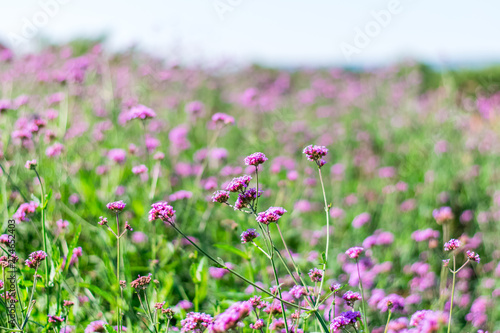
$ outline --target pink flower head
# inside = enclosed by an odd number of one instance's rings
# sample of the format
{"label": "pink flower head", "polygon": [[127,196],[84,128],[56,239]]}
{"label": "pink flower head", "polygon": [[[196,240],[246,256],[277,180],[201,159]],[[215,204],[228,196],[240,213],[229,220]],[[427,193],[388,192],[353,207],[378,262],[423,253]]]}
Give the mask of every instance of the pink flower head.
{"label": "pink flower head", "polygon": [[355,302],[360,300],[362,299],[361,295],[358,292],[348,291],[341,297],[346,301],[347,306],[352,307],[353,307]]}
{"label": "pink flower head", "polygon": [[127,120],[139,119],[143,120],[152,118],[156,117],[156,113],[151,109],[143,105],[138,105],[136,106],[131,108],[128,114]]}
{"label": "pink flower head", "polygon": [[450,239],[449,241],[444,244],[444,250],[447,251],[452,251],[459,248],[461,246],[461,242],[459,240],[455,239]]}
{"label": "pink flower head", "polygon": [[30,254],[28,260],[25,262],[28,267],[31,268],[37,269],[41,263],[47,256],[47,254],[43,251],[37,251]]}
{"label": "pink flower head", "polygon": [[224,113],[215,113],[212,117],[212,122],[216,124],[222,124],[227,125],[236,123],[235,122],[235,118]]}
{"label": "pink flower head", "polygon": [[191,115],[195,117],[199,117],[199,116],[203,115],[204,111],[204,107],[205,108],[203,103],[199,101],[193,101],[186,104],[185,109],[186,112]]}
{"label": "pink flower head", "polygon": [[349,249],[345,252],[351,259],[358,259],[360,255],[364,250],[364,248],[362,247],[353,247]]}
{"label": "pink flower head", "polygon": [[328,149],[324,146],[310,145],[306,147],[305,147],[303,151],[303,152],[307,157],[308,160],[316,162],[319,167],[324,166],[325,162],[322,158],[327,155],[328,151]]}
{"label": "pink flower head", "polygon": [[141,165],[135,166],[132,168],[132,172],[137,175],[138,174],[146,174],[148,172],[148,168],[144,165],[143,164]]}
{"label": "pink flower head", "polygon": [[433,212],[433,217],[435,218],[436,222],[440,224],[449,220],[453,219],[454,216],[452,211],[450,207],[442,207],[438,209],[435,209]]}
{"label": "pink flower head", "polygon": [[257,166],[267,161],[268,159],[264,154],[260,152],[256,152],[248,156],[244,159],[245,164],[249,166]]}
{"label": "pink flower head", "polygon": [[151,222],[158,219],[163,220],[161,221],[172,223],[175,216],[175,211],[172,206],[169,205],[168,202],[158,202],[151,205],[151,209],[149,213],[149,221]]}
{"label": "pink flower head", "polygon": [[181,321],[181,332],[184,333],[190,332],[197,333],[201,333],[205,331],[213,322],[213,318],[209,315],[204,313],[199,313],[191,312],[186,315],[186,318]]}
{"label": "pink flower head", "polygon": [[30,203],[24,203],[20,205],[17,211],[13,214],[13,218],[17,221],[21,222],[28,221],[28,219],[27,215],[35,213],[36,209],[37,207],[38,209],[39,204],[33,201],[28,202]]}
{"label": "pink flower head", "polygon": [[64,145],[63,145],[60,143],[54,143],[53,145],[49,146],[46,150],[46,155],[49,157],[55,157],[61,155],[61,154],[64,149]]}
{"label": "pink flower head", "polygon": [[25,164],[25,168],[29,170],[34,169],[37,165],[37,160],[35,159],[31,160],[28,160]]}
{"label": "pink flower head", "polygon": [[116,149],[111,149],[108,153],[108,158],[114,161],[115,163],[122,164],[125,162],[126,156],[126,151],[122,149],[114,148]]}
{"label": "pink flower head", "polygon": [[284,208],[280,207],[270,207],[269,209],[264,212],[259,213],[256,219],[259,222],[268,225],[269,223],[276,222],[281,218],[285,212],[287,212]]}
{"label": "pink flower head", "polygon": [[125,208],[126,204],[121,200],[119,201],[109,203],[106,205],[107,209],[108,209],[115,212],[120,212]]}
{"label": "pink flower head", "polygon": [[371,216],[369,213],[365,212],[358,215],[353,219],[352,224],[354,228],[359,228],[364,225],[370,222],[371,220]]}
{"label": "pink flower head", "polygon": [[243,190],[247,188],[252,178],[251,176],[247,175],[243,175],[243,176],[235,178],[227,185],[226,190],[232,192],[238,192]]}
{"label": "pink flower head", "polygon": [[210,327],[209,331],[213,333],[223,333],[231,331],[234,329],[238,328],[241,321],[249,315],[253,308],[250,302],[246,301],[247,302],[237,302],[232,305],[224,312],[217,316]]}
{"label": "pink flower head", "polygon": [[469,259],[478,263],[480,262],[480,256],[476,253],[472,251],[468,250],[467,249],[466,254]]}
{"label": "pink flower head", "polygon": [[244,244],[252,241],[260,235],[255,231],[257,230],[252,228],[245,231],[241,234],[241,242]]}
{"label": "pink flower head", "polygon": [[221,191],[216,191],[212,196],[212,202],[225,203],[228,201],[230,193],[228,191],[224,191],[220,190]]}
{"label": "pink flower head", "polygon": [[317,268],[314,268],[310,270],[308,274],[311,279],[312,282],[321,282],[321,281],[323,277],[323,272]]}

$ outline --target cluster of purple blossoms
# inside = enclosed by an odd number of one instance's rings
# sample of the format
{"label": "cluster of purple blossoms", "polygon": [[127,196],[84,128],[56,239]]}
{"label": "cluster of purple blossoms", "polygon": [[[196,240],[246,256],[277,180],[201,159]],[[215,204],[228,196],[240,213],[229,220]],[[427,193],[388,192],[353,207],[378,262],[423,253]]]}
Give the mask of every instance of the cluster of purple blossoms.
{"label": "cluster of purple blossoms", "polygon": [[332,321],[330,326],[331,330],[331,331],[335,333],[340,332],[345,328],[350,325],[354,325],[361,316],[360,312],[354,311],[350,311],[348,312],[344,312],[340,314],[342,315],[335,317]]}
{"label": "cluster of purple blossoms", "polygon": [[43,260],[47,257],[47,253],[44,253],[46,252],[39,250],[41,251],[37,251],[30,254],[28,260],[27,259],[25,263],[29,268],[36,269],[37,269]]}
{"label": "cluster of purple blossoms", "polygon": [[258,194],[256,188],[250,188],[244,192],[239,194],[237,199],[234,205],[234,209],[236,210],[240,210],[243,208],[247,207],[248,205],[253,203],[257,198],[261,196],[262,192],[263,191],[258,191]]}
{"label": "cluster of purple blossoms", "polygon": [[48,315],[48,322],[51,323],[55,324],[59,324],[63,322],[64,322],[64,318],[62,318],[58,316],[52,315]]}
{"label": "cluster of purple blossoms", "polygon": [[316,163],[320,168],[326,163],[323,157],[327,155],[328,151],[327,147],[314,145],[310,145],[306,147],[305,147],[303,151],[303,152],[307,157],[308,160],[316,162]]}
{"label": "cluster of purple blossoms", "polygon": [[255,330],[259,330],[264,327],[264,321],[262,319],[258,319],[255,323],[249,325],[250,328]]}
{"label": "cluster of purple blossoms", "polygon": [[437,223],[442,224],[442,223],[453,219],[454,216],[451,208],[449,207],[442,207],[438,209],[435,209],[432,214]]}
{"label": "cluster of purple blossoms", "polygon": [[338,283],[336,283],[332,284],[329,288],[329,289],[331,292],[335,292],[339,291],[342,287],[342,285]]}
{"label": "cluster of purple blossoms", "polygon": [[455,239],[450,239],[449,241],[444,244],[444,251],[452,251],[459,248],[461,246],[461,242],[459,240]]}
{"label": "cluster of purple blossoms", "polygon": [[125,208],[126,204],[121,200],[119,201],[109,203],[106,205],[107,209],[117,213],[122,211]]}
{"label": "cluster of purple blossoms", "polygon": [[221,190],[214,192],[214,194],[212,196],[212,202],[225,203],[229,200],[230,194],[228,191]]}
{"label": "cluster of purple blossoms", "polygon": [[135,280],[130,283],[131,287],[137,290],[143,290],[147,288],[151,281],[151,276],[152,274],[151,273],[146,276],[140,276]]}
{"label": "cluster of purple blossoms", "polygon": [[268,159],[264,154],[260,152],[256,152],[248,156],[244,159],[245,164],[249,166],[256,166],[256,167],[261,164],[262,164],[268,160]]}
{"label": "cluster of purple blossoms", "polygon": [[224,113],[215,113],[212,117],[212,122],[216,124],[220,123],[225,125],[234,124],[235,122],[235,118]]}
{"label": "cluster of purple blossoms", "polygon": [[277,222],[283,215],[283,214],[287,212],[284,208],[280,207],[270,207],[270,208],[265,211],[266,212],[261,212],[257,215],[256,220],[261,223],[267,225],[273,222]]}
{"label": "cluster of purple blossoms", "polygon": [[404,309],[405,301],[404,297],[401,296],[396,294],[390,294],[384,298],[378,303],[377,308],[381,310],[382,312],[386,312],[387,310],[396,311],[401,311]]}
{"label": "cluster of purple blossoms", "polygon": [[432,239],[436,239],[439,237],[440,233],[439,231],[431,229],[432,228],[426,228],[428,229],[418,230],[414,231],[411,236],[414,240],[418,242],[427,241]]}
{"label": "cluster of purple blossoms", "polygon": [[185,332],[202,333],[213,323],[213,319],[210,315],[203,313],[199,313],[191,312],[187,314],[185,319],[181,321],[181,332]]}
{"label": "cluster of purple blossoms", "polygon": [[156,117],[156,113],[151,109],[143,105],[137,105],[129,110],[127,117],[128,122],[129,121],[135,119],[139,119],[143,120],[152,118]]}
{"label": "cluster of purple blossoms", "polygon": [[213,333],[221,333],[228,332],[229,330],[237,328],[238,324],[245,318],[249,315],[253,308],[250,302],[246,301],[247,302],[238,302],[232,305],[224,312],[216,317],[212,325],[209,326],[208,332]]}
{"label": "cluster of purple blossoms", "polygon": [[146,174],[148,172],[148,168],[144,165],[137,165],[139,166],[135,166],[132,168],[132,172],[137,175],[138,174]]}
{"label": "cluster of purple blossoms", "polygon": [[158,219],[163,220],[161,221],[172,223],[175,216],[175,211],[172,206],[169,205],[168,202],[158,202],[151,205],[152,209],[149,212],[149,221],[151,222]]}
{"label": "cluster of purple blossoms", "polygon": [[317,268],[314,268],[310,270],[308,274],[311,279],[312,282],[321,282],[321,281],[323,277],[323,272]]}
{"label": "cluster of purple blossoms", "polygon": [[448,322],[448,316],[444,313],[439,311],[425,310],[419,310],[413,314],[410,320],[410,326],[416,326],[416,332],[424,332],[429,333],[438,332],[441,326]]}
{"label": "cluster of purple blossoms", "polygon": [[85,329],[84,333],[105,332],[105,325],[108,324],[104,321],[100,320],[97,321],[94,321],[89,324]]}
{"label": "cluster of purple blossoms", "polygon": [[290,293],[295,299],[299,299],[304,296],[307,295],[307,291],[305,287],[300,285],[296,285],[290,289]]}
{"label": "cluster of purple blossoms", "polygon": [[235,192],[244,191],[248,186],[252,178],[251,176],[247,175],[243,175],[243,176],[235,178],[227,185],[226,190],[231,192]]}
{"label": "cluster of purple blossoms", "polygon": [[39,204],[33,201],[28,202],[30,203],[24,203],[20,205],[17,211],[13,214],[13,218],[17,221],[21,222],[28,221],[27,215],[35,213],[36,209],[37,207],[38,209]]}
{"label": "cluster of purple blossoms", "polygon": [[25,166],[25,168],[29,170],[34,169],[37,165],[37,160],[35,159],[31,160],[26,161]]}
{"label": "cluster of purple blossoms", "polygon": [[360,255],[364,250],[364,248],[362,247],[353,247],[349,249],[345,252],[345,254],[350,257],[348,258],[354,259],[358,259]]}
{"label": "cluster of purple blossoms", "polygon": [[468,258],[469,259],[478,263],[480,262],[480,258],[479,254],[476,253],[472,251],[468,250],[467,249],[466,254]]}
{"label": "cluster of purple blossoms", "polygon": [[260,235],[255,231],[257,230],[252,228],[245,231],[241,234],[241,241],[243,244],[251,242]]}
{"label": "cluster of purple blossoms", "polygon": [[46,152],[46,156],[51,157],[55,157],[61,155],[64,149],[64,145],[60,143],[57,142],[52,145],[48,147],[47,148],[45,154]]}
{"label": "cluster of purple blossoms", "polygon": [[342,297],[346,303],[348,307],[354,307],[354,303],[362,299],[361,295],[357,292],[350,291],[350,290],[345,293],[344,294]]}

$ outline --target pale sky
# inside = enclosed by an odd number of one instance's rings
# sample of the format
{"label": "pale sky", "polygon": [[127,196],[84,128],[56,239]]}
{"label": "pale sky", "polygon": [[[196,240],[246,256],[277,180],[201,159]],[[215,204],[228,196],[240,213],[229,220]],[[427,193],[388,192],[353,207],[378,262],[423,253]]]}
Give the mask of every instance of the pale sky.
{"label": "pale sky", "polygon": [[[30,49],[43,37],[60,43],[76,37],[91,37],[105,33],[109,36],[108,48],[122,49],[135,44],[147,51],[161,56],[176,54],[180,61],[210,62],[225,59],[241,63],[254,62],[273,65],[292,66],[339,65],[378,65],[409,58],[435,63],[494,62],[500,59],[500,43],[497,36],[500,31],[500,0],[358,0],[352,1],[320,0],[138,0],[0,0],[0,41],[18,51]],[[372,36],[359,37],[368,31]],[[374,13],[379,13],[379,24]],[[391,14],[389,8],[397,8]],[[346,57],[346,49],[352,52]]]}

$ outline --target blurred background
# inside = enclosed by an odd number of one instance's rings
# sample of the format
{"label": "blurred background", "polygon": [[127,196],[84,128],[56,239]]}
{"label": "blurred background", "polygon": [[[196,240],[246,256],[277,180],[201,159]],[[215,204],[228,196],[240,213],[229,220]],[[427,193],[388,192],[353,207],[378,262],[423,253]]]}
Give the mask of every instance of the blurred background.
{"label": "blurred background", "polygon": [[479,2],[445,0],[441,1],[419,0],[369,0],[352,2],[319,0],[312,1],[284,0],[267,1],[261,0],[197,0],[179,1],[165,0],[124,1],[32,0],[15,1],[1,0],[0,15],[0,42],[18,52],[25,52],[50,43],[61,44],[78,38],[103,39],[106,47],[115,51],[136,47],[162,57],[169,57],[180,62],[193,62],[205,64],[227,60],[239,64],[256,63],[269,66],[292,67],[342,66],[359,67],[379,66],[410,59],[427,63],[434,67],[481,66],[493,64],[500,56],[500,43],[496,42],[500,24],[496,16],[500,9],[500,2],[492,0],[484,0]]}

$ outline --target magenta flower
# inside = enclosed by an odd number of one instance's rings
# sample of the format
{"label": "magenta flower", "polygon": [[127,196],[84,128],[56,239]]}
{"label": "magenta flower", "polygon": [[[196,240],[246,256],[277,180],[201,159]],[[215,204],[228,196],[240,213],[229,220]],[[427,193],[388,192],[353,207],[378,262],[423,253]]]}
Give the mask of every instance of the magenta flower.
{"label": "magenta flower", "polygon": [[237,192],[242,191],[247,188],[252,178],[251,176],[247,175],[243,175],[243,176],[235,178],[227,185],[226,190],[232,192]]}
{"label": "magenta flower", "polygon": [[116,149],[111,149],[108,153],[107,157],[115,162],[115,163],[122,164],[125,162],[126,156],[126,151],[122,149],[114,148]]}
{"label": "magenta flower", "polygon": [[452,239],[450,240],[444,244],[444,250],[447,251],[452,251],[460,247],[461,246],[461,242],[459,240],[455,239]]}
{"label": "magenta flower", "polygon": [[162,220],[163,222],[167,222],[172,223],[175,216],[175,211],[172,206],[169,205],[168,202],[158,202],[151,205],[151,209],[149,212],[149,221],[151,222],[158,219]]}
{"label": "magenta flower", "polygon": [[235,122],[234,117],[228,115],[224,113],[215,113],[212,117],[212,122],[218,124],[225,124],[223,125],[234,124]]}
{"label": "magenta flower", "polygon": [[125,208],[126,204],[121,200],[120,201],[112,202],[111,202],[106,205],[107,209],[108,209],[114,212],[120,212]]}
{"label": "magenta flower", "polygon": [[280,207],[270,207],[269,209],[264,212],[259,213],[256,219],[257,221],[266,225],[270,224],[268,223],[276,222],[282,217],[285,212],[287,212],[284,208]]}
{"label": "magenta flower", "polygon": [[28,160],[25,164],[25,168],[29,170],[34,169],[37,165],[37,160],[35,159],[31,160]]}
{"label": "magenta flower", "polygon": [[401,296],[396,294],[390,294],[384,298],[378,303],[377,308],[381,310],[382,312],[386,312],[387,310],[396,311],[402,311],[404,308],[405,303],[405,299]]}
{"label": "magenta flower", "polygon": [[328,151],[328,149],[324,146],[310,145],[306,147],[305,147],[303,151],[303,152],[307,157],[308,160],[316,162],[316,163],[320,168],[326,163],[323,159],[323,157],[327,155]]}
{"label": "magenta flower", "polygon": [[210,328],[210,332],[217,333],[224,333],[232,330],[233,329],[237,328],[240,322],[249,315],[253,308],[250,302],[246,301],[247,302],[239,302],[235,303],[229,307],[226,311],[216,317],[212,324]]}
{"label": "magenta flower", "polygon": [[361,295],[357,292],[354,292],[349,290],[345,293],[344,294],[342,297],[346,303],[348,307],[353,307],[355,302],[360,300],[362,299]]}
{"label": "magenta flower", "polygon": [[212,196],[212,202],[225,203],[228,201],[230,193],[228,191],[224,191],[220,190],[221,191],[216,191]]}
{"label": "magenta flower", "polygon": [[368,223],[371,221],[371,216],[369,213],[365,212],[358,215],[353,219],[352,224],[354,228],[359,228]]}
{"label": "magenta flower", "polygon": [[352,259],[358,259],[360,254],[364,251],[364,248],[362,247],[353,247],[349,249],[344,253],[347,255]]}
{"label": "magenta flower", "polygon": [[64,149],[64,145],[63,145],[60,143],[54,143],[53,145],[48,147],[46,150],[46,155],[49,157],[55,157],[61,155],[61,154]]}
{"label": "magenta flower", "polygon": [[203,313],[199,313],[191,312],[187,314],[185,319],[181,321],[181,332],[185,332],[202,333],[213,323],[213,319],[210,315]]}
{"label": "magenta flower", "polygon": [[128,112],[127,120],[139,119],[143,120],[152,118],[156,117],[156,113],[151,109],[143,105],[138,105],[130,109],[129,114]]}
{"label": "magenta flower", "polygon": [[28,260],[26,260],[25,264],[30,268],[32,268],[37,269],[41,263],[47,256],[47,254],[43,251],[39,250],[41,251],[37,251],[30,254]]}
{"label": "magenta flower", "polygon": [[262,319],[258,319],[255,323],[249,325],[250,328],[255,330],[259,330],[264,327],[264,321]]}
{"label": "magenta flower", "polygon": [[256,152],[248,156],[244,159],[245,164],[249,166],[257,166],[267,161],[268,159],[264,154],[260,152]]}
{"label": "magenta flower", "polygon": [[241,242],[244,244],[252,241],[260,235],[255,231],[257,230],[252,228],[245,231],[241,234]]}
{"label": "magenta flower", "polygon": [[314,268],[310,270],[308,274],[311,279],[312,282],[321,282],[321,281],[323,277],[323,272],[317,268]]}
{"label": "magenta flower", "polygon": [[141,165],[135,166],[132,168],[132,172],[137,175],[138,174],[146,174],[148,172],[148,168],[144,165],[143,164]]}
{"label": "magenta flower", "polygon": [[467,249],[466,254],[469,259],[478,263],[480,262],[480,256],[476,253],[472,251],[468,250]]}
{"label": "magenta flower", "polygon": [[450,207],[442,207],[438,209],[435,209],[432,214],[437,223],[441,224],[442,223],[450,220],[453,219],[454,216],[452,211]]}
{"label": "magenta flower", "polygon": [[33,201],[28,202],[30,203],[24,203],[20,205],[17,211],[13,214],[13,218],[17,221],[21,222],[28,221],[28,219],[27,215],[35,213],[36,209],[37,207],[38,209],[39,204]]}

